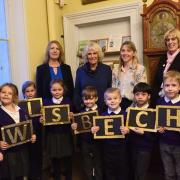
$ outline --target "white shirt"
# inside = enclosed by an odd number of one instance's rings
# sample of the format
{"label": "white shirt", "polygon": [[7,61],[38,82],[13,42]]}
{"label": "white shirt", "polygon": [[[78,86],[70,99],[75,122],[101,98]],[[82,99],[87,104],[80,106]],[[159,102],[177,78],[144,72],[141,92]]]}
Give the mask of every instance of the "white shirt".
{"label": "white shirt", "polygon": [[121,108],[120,106],[117,110],[113,111],[108,108],[108,114],[111,114],[112,112],[116,115],[117,115],[121,112]]}
{"label": "white shirt", "polygon": [[53,97],[52,98],[52,102],[55,104],[60,104],[62,102],[63,98],[64,97],[62,97],[58,99],[57,99]]}
{"label": "white shirt", "polygon": [[16,122],[14,123],[19,123],[20,121],[20,119],[19,110],[21,108],[16,105],[15,106],[15,112],[13,112],[7,109],[7,108],[2,105],[1,104],[1,108]]}
{"label": "white shirt", "polygon": [[180,95],[177,96],[177,97],[173,99],[169,99],[169,98],[165,96],[164,99],[166,103],[170,102],[171,100],[172,104],[174,104],[180,101]]}

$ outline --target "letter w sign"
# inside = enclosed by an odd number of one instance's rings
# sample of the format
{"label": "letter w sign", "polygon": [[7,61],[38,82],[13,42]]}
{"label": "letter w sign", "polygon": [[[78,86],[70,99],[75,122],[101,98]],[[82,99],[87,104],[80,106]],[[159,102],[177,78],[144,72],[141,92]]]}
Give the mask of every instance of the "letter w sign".
{"label": "letter w sign", "polygon": [[18,123],[9,125],[1,127],[2,139],[9,144],[8,148],[15,146],[25,143],[30,141],[33,131],[32,126],[32,121],[30,120],[26,121],[25,121]]}

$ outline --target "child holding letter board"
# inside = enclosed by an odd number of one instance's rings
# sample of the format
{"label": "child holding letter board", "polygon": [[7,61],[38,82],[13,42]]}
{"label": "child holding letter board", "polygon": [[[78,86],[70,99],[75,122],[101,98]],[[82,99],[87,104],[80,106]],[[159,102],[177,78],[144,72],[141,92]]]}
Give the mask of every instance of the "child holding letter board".
{"label": "child holding letter board", "polygon": [[[132,170],[131,175],[132,175],[134,180],[145,180],[149,166],[151,158],[153,148],[155,143],[156,137],[155,133],[149,132],[144,131],[142,128],[132,128],[129,135],[130,139],[131,159]],[[134,97],[134,101],[131,107],[143,108],[149,108],[149,102],[151,95],[152,89],[147,83],[141,82],[137,84],[136,84],[133,90]]]}
{"label": "child holding letter board", "polygon": [[[2,178],[9,179],[13,179],[23,180],[23,177],[28,175],[29,158],[28,153],[28,145],[26,144],[21,145],[8,149],[8,145],[6,142],[2,141],[2,137],[0,137],[0,147],[2,151],[4,156],[3,160],[1,164],[1,168]],[[1,86],[0,91],[0,100],[2,104],[0,108],[0,127],[16,123],[18,123],[21,121],[26,121],[27,119],[26,115],[25,114],[22,109],[21,109],[16,105],[18,101],[18,90],[16,86],[14,84],[10,83],[6,83]],[[31,139],[32,143],[34,143],[36,139],[36,135],[33,134]]]}
{"label": "child holding letter board", "polygon": [[[54,177],[55,180],[59,180],[61,175],[61,173],[64,168],[64,172],[65,180],[71,180],[72,178],[72,162],[73,144],[73,140],[71,130],[71,124],[63,124],[59,125],[55,125],[45,126],[46,145],[46,149],[49,156],[52,162]],[[52,99],[45,99],[43,103],[45,105],[43,106],[56,105],[63,105],[67,104],[71,105],[71,103],[69,99],[65,98],[65,88],[64,84],[62,80],[52,80],[50,84],[50,90],[52,97]],[[64,167],[61,166],[63,165]]]}
{"label": "child holding letter board", "polygon": [[[29,150],[30,157],[29,172],[29,176],[30,180],[39,180],[41,179],[42,163],[42,125],[39,121],[39,118],[41,117],[29,117],[29,119],[32,119],[33,127],[36,133],[36,142],[30,145]],[[25,99],[31,99],[36,98],[36,86],[34,82],[32,81],[27,81],[23,83],[22,88],[22,92]]]}
{"label": "child holding letter board", "polygon": [[[159,136],[160,152],[164,168],[165,174],[165,179],[169,180],[170,179],[175,180],[179,180],[180,178],[180,134],[178,131],[174,131],[168,130],[167,129],[163,127],[159,127]],[[176,71],[169,71],[164,74],[163,79],[163,89],[165,96],[158,99],[157,104],[158,105],[179,106],[180,106],[180,97],[179,93],[180,89],[180,73]]]}
{"label": "child holding letter board", "polygon": [[[104,172],[105,180],[120,180],[118,179],[124,180],[128,180],[128,169],[127,148],[127,138],[124,138],[120,139],[103,139],[102,142],[103,154],[103,158]],[[101,114],[104,116],[111,115],[123,115],[125,120],[126,114],[123,110],[122,112],[120,105],[122,97],[118,88],[109,88],[105,91],[104,96],[104,98],[105,102],[108,107],[107,111]],[[128,128],[124,127],[119,127],[122,134],[126,134],[130,132],[129,131]],[[100,130],[98,125],[91,128],[93,134]]]}
{"label": "child holding letter board", "polygon": [[[95,140],[94,140],[91,132],[87,132],[78,135],[78,140],[80,144],[81,156],[82,154],[83,167],[86,177],[86,179],[91,180],[95,179],[94,178],[94,176],[96,180],[102,180],[101,160],[100,146],[99,142],[98,142]],[[91,86],[87,86],[83,89],[82,93],[82,97],[85,108],[82,112],[98,110],[97,101],[98,100],[97,91],[95,87]],[[72,127],[73,131],[77,129],[77,123],[72,123],[71,127]]]}

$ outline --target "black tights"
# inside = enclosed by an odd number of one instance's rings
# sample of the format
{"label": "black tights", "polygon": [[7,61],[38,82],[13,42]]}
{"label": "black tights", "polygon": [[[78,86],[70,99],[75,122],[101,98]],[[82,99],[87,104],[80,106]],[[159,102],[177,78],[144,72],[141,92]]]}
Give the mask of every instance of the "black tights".
{"label": "black tights", "polygon": [[58,158],[53,158],[52,161],[53,168],[54,174],[54,179],[57,180],[61,180],[61,174],[65,176],[65,180],[72,180],[72,157],[70,156],[71,157]]}

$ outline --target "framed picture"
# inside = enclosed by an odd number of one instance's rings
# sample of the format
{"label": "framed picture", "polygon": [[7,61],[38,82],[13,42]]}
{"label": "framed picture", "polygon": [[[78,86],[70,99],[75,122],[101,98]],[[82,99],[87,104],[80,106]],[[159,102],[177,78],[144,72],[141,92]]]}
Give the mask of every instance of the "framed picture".
{"label": "framed picture", "polygon": [[102,1],[107,1],[105,0],[82,0],[82,4],[85,4],[94,3]]}
{"label": "framed picture", "polygon": [[126,41],[131,41],[131,36],[122,36],[122,43],[124,43]]}
{"label": "framed picture", "polygon": [[102,49],[103,52],[106,52],[108,48],[108,38],[104,38],[106,39],[99,39],[95,40],[99,45]]}

